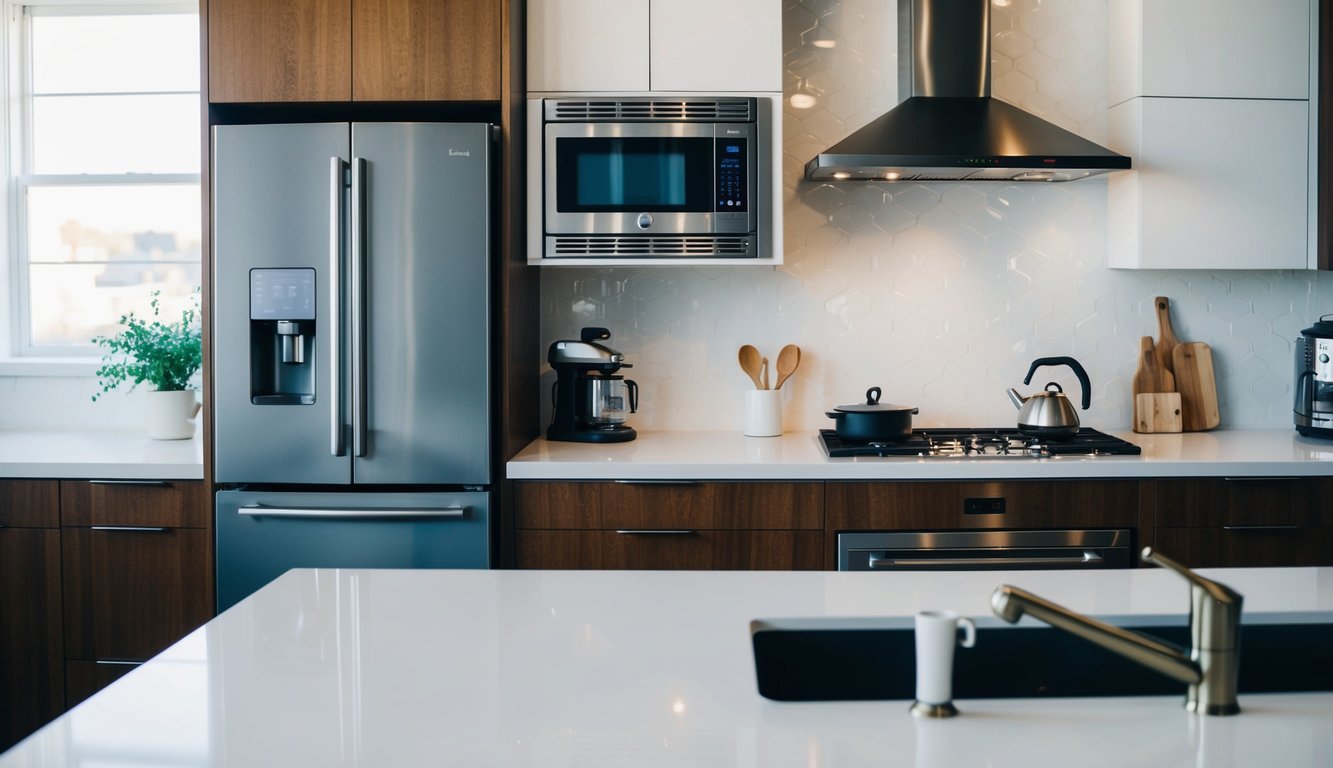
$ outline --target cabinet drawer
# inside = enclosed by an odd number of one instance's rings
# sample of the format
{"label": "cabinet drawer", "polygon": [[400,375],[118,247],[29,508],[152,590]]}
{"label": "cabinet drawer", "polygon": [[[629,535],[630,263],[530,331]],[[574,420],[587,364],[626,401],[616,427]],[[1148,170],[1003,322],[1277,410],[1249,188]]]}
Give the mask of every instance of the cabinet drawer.
{"label": "cabinet drawer", "polygon": [[818,530],[823,528],[823,484],[817,483],[717,482],[644,482],[516,483],[516,529],[637,529],[782,530],[799,529]]}
{"label": "cabinet drawer", "polygon": [[1138,523],[1138,482],[1134,480],[1118,481],[1076,481],[932,482],[829,482],[826,491],[827,530],[943,530],[964,529],[1136,527]]}
{"label": "cabinet drawer", "polygon": [[208,531],[197,529],[127,530],[102,530],[94,528],[66,528],[62,530],[62,571],[64,587],[65,652],[68,659],[145,660],[211,618],[211,588],[212,558]]}
{"label": "cabinet drawer", "polygon": [[59,504],[58,483],[54,481],[30,480],[0,480],[0,526],[26,528],[55,528],[59,526]]}
{"label": "cabinet drawer", "polygon": [[820,570],[823,566],[823,533],[817,531],[770,530],[747,531],[673,529],[670,533],[662,531],[518,531],[516,538],[516,552],[519,568],[588,569],[782,570]]}
{"label": "cabinet drawer", "polygon": [[1154,493],[1156,524],[1159,528],[1217,527],[1227,525],[1261,526],[1268,525],[1308,525],[1315,522],[1316,513],[1314,503],[1320,488],[1320,478],[1256,478],[1197,478],[1154,481]]}
{"label": "cabinet drawer", "polygon": [[1216,567],[1323,566],[1333,565],[1333,527],[1314,526],[1268,527],[1249,527],[1238,526],[1223,528],[1156,528],[1154,547],[1191,568]]}
{"label": "cabinet drawer", "polygon": [[157,526],[177,528],[205,528],[210,526],[211,512],[205,500],[202,483],[197,481],[61,481],[60,486],[60,513],[63,526],[117,525],[128,526]]}

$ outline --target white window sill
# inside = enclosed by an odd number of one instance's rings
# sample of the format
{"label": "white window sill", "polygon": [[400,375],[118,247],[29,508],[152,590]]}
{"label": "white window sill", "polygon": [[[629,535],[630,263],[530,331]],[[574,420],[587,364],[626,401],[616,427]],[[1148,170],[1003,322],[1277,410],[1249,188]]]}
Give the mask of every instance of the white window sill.
{"label": "white window sill", "polygon": [[100,358],[92,357],[52,357],[30,358],[0,357],[0,376],[63,377],[72,377],[89,378],[94,377],[101,364]]}

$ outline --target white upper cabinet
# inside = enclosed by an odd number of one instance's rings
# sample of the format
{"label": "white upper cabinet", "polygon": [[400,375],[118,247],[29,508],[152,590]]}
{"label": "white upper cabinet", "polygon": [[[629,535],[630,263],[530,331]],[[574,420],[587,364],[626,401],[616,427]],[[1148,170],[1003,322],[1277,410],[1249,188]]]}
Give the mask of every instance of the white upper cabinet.
{"label": "white upper cabinet", "polygon": [[527,7],[527,88],[530,92],[567,91],[645,91],[649,89],[649,0],[529,0]]}
{"label": "white upper cabinet", "polygon": [[1315,236],[1313,158],[1316,113],[1310,101],[1315,76],[1312,55],[1318,0],[1272,0],[1259,4],[1237,0],[1114,0],[1110,5],[1108,146],[1132,158],[1134,170],[1108,175],[1108,262],[1110,267],[1152,269],[1305,269],[1313,266]]}
{"label": "white upper cabinet", "polygon": [[1309,99],[1308,81],[1311,51],[1308,42],[1311,19],[1311,0],[1266,0],[1260,3],[1231,0],[1114,0],[1109,7],[1110,34],[1108,98],[1112,105],[1137,96],[1179,97]]}
{"label": "white upper cabinet", "polygon": [[782,92],[781,0],[653,0],[651,8],[651,89],[659,91],[711,91]]}
{"label": "white upper cabinet", "polygon": [[527,24],[527,90],[531,93],[564,92],[782,92],[781,24],[782,0],[529,0]]}

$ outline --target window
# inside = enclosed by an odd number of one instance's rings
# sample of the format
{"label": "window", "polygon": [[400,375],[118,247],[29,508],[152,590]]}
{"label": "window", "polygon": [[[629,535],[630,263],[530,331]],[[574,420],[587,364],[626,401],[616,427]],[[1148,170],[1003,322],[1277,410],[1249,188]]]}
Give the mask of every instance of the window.
{"label": "window", "polygon": [[12,272],[11,353],[16,357],[99,355],[91,337],[116,332],[120,316],[129,312],[148,317],[151,292],[160,290],[164,319],[175,319],[189,305],[200,280],[201,215],[200,174],[199,28],[196,6],[188,5],[71,4],[38,2],[10,6],[10,146],[9,229]]}

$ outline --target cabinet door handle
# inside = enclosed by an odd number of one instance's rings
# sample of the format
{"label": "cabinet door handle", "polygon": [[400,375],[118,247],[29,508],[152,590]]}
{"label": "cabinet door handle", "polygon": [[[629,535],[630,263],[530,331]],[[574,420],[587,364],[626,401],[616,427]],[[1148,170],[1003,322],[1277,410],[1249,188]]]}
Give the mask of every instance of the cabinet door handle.
{"label": "cabinet door handle", "polygon": [[672,535],[676,536],[693,535],[698,531],[691,529],[617,529],[615,533],[623,535]]}
{"label": "cabinet door handle", "polygon": [[105,531],[136,532],[165,532],[170,529],[166,527],[150,526],[96,526],[90,526],[90,530]]}
{"label": "cabinet door handle", "polygon": [[157,480],[113,480],[100,479],[87,481],[91,484],[98,485],[113,485],[143,487],[170,487],[171,483],[167,481]]}
{"label": "cabinet door handle", "polygon": [[694,486],[700,483],[694,480],[687,480],[665,479],[658,480],[640,479],[638,480],[614,480],[614,484],[628,485],[663,486]]}
{"label": "cabinet door handle", "polygon": [[255,506],[247,505],[237,509],[238,514],[254,517],[273,517],[303,519],[423,519],[460,518],[465,516],[467,508],[463,506],[456,506],[436,508],[311,508]]}
{"label": "cabinet door handle", "polygon": [[1295,481],[1302,478],[1295,476],[1228,476],[1223,479],[1229,482],[1263,482],[1286,481]]}
{"label": "cabinet door handle", "polygon": [[1273,525],[1225,525],[1221,527],[1226,531],[1240,533],[1249,532],[1261,532],[1290,531],[1301,530],[1304,526],[1293,524],[1275,524]]}
{"label": "cabinet door handle", "polygon": [[97,659],[94,663],[98,665],[131,666],[139,666],[143,664],[143,661],[112,659]]}

